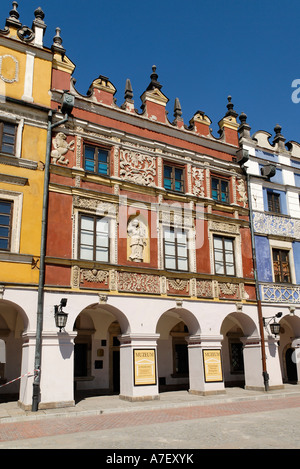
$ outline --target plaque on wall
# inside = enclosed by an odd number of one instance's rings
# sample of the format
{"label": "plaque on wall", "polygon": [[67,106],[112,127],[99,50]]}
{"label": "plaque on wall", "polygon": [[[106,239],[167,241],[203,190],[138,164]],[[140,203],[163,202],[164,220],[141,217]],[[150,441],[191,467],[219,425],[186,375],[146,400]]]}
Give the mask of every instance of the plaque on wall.
{"label": "plaque on wall", "polygon": [[133,351],[134,357],[133,355],[134,363],[134,386],[145,385],[156,385],[156,366],[155,349],[134,349]]}
{"label": "plaque on wall", "polygon": [[212,382],[222,382],[223,380],[222,364],[221,355],[221,350],[217,349],[208,349],[203,351],[203,359],[205,379],[205,383]]}

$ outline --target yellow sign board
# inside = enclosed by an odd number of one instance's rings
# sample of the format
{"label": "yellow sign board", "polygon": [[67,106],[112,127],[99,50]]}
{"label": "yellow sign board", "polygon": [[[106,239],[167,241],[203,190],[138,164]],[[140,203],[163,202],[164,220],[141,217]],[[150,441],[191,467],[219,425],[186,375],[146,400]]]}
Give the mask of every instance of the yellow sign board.
{"label": "yellow sign board", "polygon": [[134,386],[141,385],[156,385],[156,370],[155,349],[136,349],[133,351],[134,355]]}
{"label": "yellow sign board", "polygon": [[204,374],[205,372],[205,382],[222,382],[223,380],[222,366],[221,355],[221,351],[218,349],[214,350],[203,350]]}

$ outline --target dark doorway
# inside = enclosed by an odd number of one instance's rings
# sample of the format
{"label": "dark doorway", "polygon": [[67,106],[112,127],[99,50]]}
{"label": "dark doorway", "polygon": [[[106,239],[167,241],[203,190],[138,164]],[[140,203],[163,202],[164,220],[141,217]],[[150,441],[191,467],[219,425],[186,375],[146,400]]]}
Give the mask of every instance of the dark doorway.
{"label": "dark doorway", "polygon": [[297,368],[296,366],[295,359],[293,354],[295,350],[294,348],[290,348],[288,349],[287,349],[285,357],[286,361],[287,378],[289,382],[294,383],[296,383],[298,380]]}
{"label": "dark doorway", "polygon": [[87,376],[87,357],[88,345],[84,343],[79,343],[74,345],[74,376],[77,377],[83,377]]}

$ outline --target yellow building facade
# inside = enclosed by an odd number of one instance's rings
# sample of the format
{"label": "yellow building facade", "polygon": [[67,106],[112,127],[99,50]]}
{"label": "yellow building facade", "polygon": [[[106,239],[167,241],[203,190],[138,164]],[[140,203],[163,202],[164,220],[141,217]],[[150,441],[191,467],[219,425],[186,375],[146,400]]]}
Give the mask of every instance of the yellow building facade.
{"label": "yellow building facade", "polygon": [[50,91],[53,52],[43,46],[43,40],[45,31],[44,14],[40,7],[34,11],[31,29],[20,22],[17,2],[13,2],[12,7],[3,29],[0,29],[0,398],[2,393],[17,393],[20,385],[18,381],[8,386],[9,381],[17,378],[23,373],[33,372],[32,353],[28,354],[25,347],[29,337],[24,339],[24,332],[34,331],[36,326],[37,296],[38,289],[41,246],[42,216],[47,135],[48,113],[50,109]]}

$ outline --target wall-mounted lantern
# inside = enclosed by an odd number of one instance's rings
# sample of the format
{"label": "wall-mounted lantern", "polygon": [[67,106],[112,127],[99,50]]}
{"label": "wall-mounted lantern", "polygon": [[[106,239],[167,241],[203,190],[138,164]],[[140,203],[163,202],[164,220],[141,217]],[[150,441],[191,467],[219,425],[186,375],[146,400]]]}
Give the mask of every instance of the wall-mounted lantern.
{"label": "wall-mounted lantern", "polygon": [[[282,312],[280,312],[275,315],[275,316],[264,318],[263,317],[263,321],[264,327],[268,328],[266,327],[269,325],[271,332],[276,337],[280,332],[280,324],[276,322],[276,319],[274,318],[279,318],[282,316]],[[267,319],[270,319],[269,323],[268,321],[267,323]],[[273,322],[270,321],[274,320],[273,321]]]}
{"label": "wall-mounted lantern", "polygon": [[60,305],[55,305],[54,308],[54,314],[56,327],[58,327],[60,331],[60,332],[65,328],[68,316],[68,314],[63,311],[62,308],[66,306],[67,302],[67,299],[63,298],[64,299],[61,299]]}

